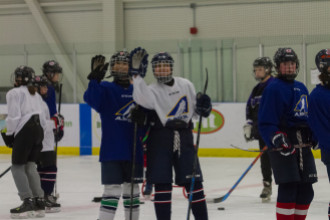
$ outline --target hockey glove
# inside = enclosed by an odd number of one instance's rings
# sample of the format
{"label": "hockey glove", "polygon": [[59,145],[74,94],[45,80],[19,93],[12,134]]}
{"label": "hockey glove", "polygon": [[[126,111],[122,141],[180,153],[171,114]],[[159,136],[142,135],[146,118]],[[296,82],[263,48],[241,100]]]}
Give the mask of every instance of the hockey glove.
{"label": "hockey glove", "polygon": [[98,56],[94,56],[91,61],[91,72],[88,76],[87,78],[90,80],[97,80],[98,82],[102,82],[100,81],[103,80],[103,79],[107,71],[109,64],[110,63],[105,63],[105,57],[101,55],[96,55]]}
{"label": "hockey glove", "polygon": [[13,146],[14,140],[14,135],[6,135],[6,130],[8,129],[2,129],[1,131],[1,135],[6,146],[10,148],[14,147]]}
{"label": "hockey glove", "polygon": [[208,117],[210,114],[212,109],[212,105],[211,100],[209,96],[205,94],[203,94],[199,92],[196,96],[196,110],[195,110],[197,114],[202,116],[203,117]]}
{"label": "hockey glove", "polygon": [[248,143],[248,141],[252,141],[253,139],[252,134],[251,136],[252,132],[252,126],[251,122],[252,123],[251,121],[247,121],[245,125],[243,126],[244,136],[245,139]]}
{"label": "hockey glove", "polygon": [[287,134],[283,132],[276,132],[272,139],[272,142],[276,149],[281,149],[280,153],[284,156],[288,156],[294,154],[295,152],[295,148],[291,146],[291,145],[288,138],[287,139]]}
{"label": "hockey glove", "polygon": [[136,48],[130,53],[130,70],[129,72],[130,76],[136,75],[140,75],[141,77],[145,77],[147,71],[148,61],[148,54],[146,50],[140,47]]}
{"label": "hockey glove", "polygon": [[142,127],[143,126],[146,124],[147,118],[146,114],[145,113],[142,109],[137,106],[136,107],[131,109],[130,114],[130,118],[133,123],[137,123],[137,125]]}
{"label": "hockey glove", "polygon": [[55,114],[51,119],[54,121],[55,125],[55,129],[53,130],[54,132],[55,141],[59,141],[63,138],[64,134],[64,117],[60,114]]}

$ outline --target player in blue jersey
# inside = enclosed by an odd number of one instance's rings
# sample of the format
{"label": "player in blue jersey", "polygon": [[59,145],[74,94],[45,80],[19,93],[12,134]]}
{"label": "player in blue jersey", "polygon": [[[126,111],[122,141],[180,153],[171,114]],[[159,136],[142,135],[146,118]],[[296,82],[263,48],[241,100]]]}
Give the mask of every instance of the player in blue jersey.
{"label": "player in blue jersey", "polygon": [[60,79],[60,75],[62,74],[62,68],[59,63],[53,60],[49,60],[44,63],[42,67],[43,77],[43,81],[45,77],[48,80],[47,87],[43,86],[39,88],[39,92],[43,99],[46,103],[48,107],[49,111],[50,117],[54,122],[54,134],[55,140],[53,140],[53,146],[45,147],[40,154],[37,165],[39,166],[37,168],[39,173],[41,181],[41,185],[45,193],[46,212],[59,212],[61,206],[57,202],[57,195],[53,195],[57,176],[57,171],[56,152],[54,148],[55,144],[55,141],[60,141],[63,136],[64,120],[63,116],[58,114],[56,108],[56,96],[55,92],[58,88],[58,83]]}
{"label": "player in blue jersey", "polygon": [[317,182],[317,176],[314,158],[310,148],[314,143],[312,137],[312,133],[307,123],[308,117],[308,102],[309,96],[307,88],[302,83],[295,80],[299,69],[299,61],[297,56],[293,49],[289,48],[279,48],[274,55],[274,60],[277,77],[264,91],[259,108],[258,119],[259,131],[268,148],[268,153],[273,171],[276,184],[278,184],[278,192],[276,210],[277,219],[282,220],[297,219],[302,220],[306,218],[309,207],[313,199],[314,195],[312,184]]}
{"label": "player in blue jersey", "polygon": [[135,181],[133,188],[133,204],[130,205],[131,187],[131,178],[132,156],[134,133],[134,125],[130,119],[130,112],[136,105],[132,97],[133,87],[130,83],[129,74],[129,62],[130,56],[127,51],[119,51],[112,56],[110,62],[110,70],[111,74],[114,78],[113,82],[102,81],[108,68],[109,63],[105,63],[105,57],[101,55],[93,57],[91,61],[91,72],[88,76],[89,82],[88,87],[84,95],[84,101],[100,114],[102,135],[101,140],[100,155],[102,184],[104,185],[104,192],[102,198],[99,214],[99,220],[110,220],[114,219],[120,197],[122,194],[125,213],[125,219],[128,220],[130,213],[130,206],[132,205],[132,219],[137,220],[139,217],[139,188],[138,183],[142,182],[143,178],[143,156],[142,145],[139,140],[136,144],[136,160],[134,177]]}
{"label": "player in blue jersey", "polygon": [[[271,59],[268,57],[258,57],[253,63],[253,67],[254,75],[255,79],[260,82],[253,88],[251,93],[247,102],[246,109],[246,123],[243,127],[245,140],[247,141],[258,140],[260,150],[264,148],[266,145],[259,133],[258,128],[258,113],[260,101],[264,90],[273,80],[272,71],[273,65]],[[260,158],[262,175],[263,177],[263,183],[264,187],[259,197],[262,198],[262,202],[269,202],[272,191],[272,174],[271,167],[269,159],[268,154],[264,153]]]}
{"label": "player in blue jersey", "polygon": [[[325,165],[327,169],[329,180],[330,182],[330,118],[329,114],[330,104],[330,49],[323,49],[316,54],[315,61],[316,65],[321,74],[319,76],[321,83],[316,86],[310,95],[309,110],[309,123],[314,135],[318,141],[319,147],[321,151],[321,159]],[[330,220],[330,202],[329,204],[328,215]]]}
{"label": "player in blue jersey", "polygon": [[[137,48],[131,52],[132,69],[134,90],[133,97],[138,104],[153,112],[148,115],[148,120],[150,127],[150,131],[147,143],[147,179],[155,186],[154,206],[158,220],[171,220],[171,210],[172,188],[173,177],[172,170],[175,169],[175,183],[180,186],[184,186],[187,192],[190,192],[191,177],[195,153],[192,130],[192,118],[196,113],[206,117],[210,114],[212,107],[210,99],[207,95],[200,93],[196,95],[194,86],[189,80],[179,77],[173,77],[173,65],[174,61],[171,55],[165,52],[156,54],[151,61],[153,72],[157,82],[147,86],[144,80],[148,54],[143,48]],[[192,210],[194,216],[196,220],[207,220],[208,216],[202,181],[203,181],[200,167],[198,162],[197,167],[197,174],[195,186],[193,191]]]}

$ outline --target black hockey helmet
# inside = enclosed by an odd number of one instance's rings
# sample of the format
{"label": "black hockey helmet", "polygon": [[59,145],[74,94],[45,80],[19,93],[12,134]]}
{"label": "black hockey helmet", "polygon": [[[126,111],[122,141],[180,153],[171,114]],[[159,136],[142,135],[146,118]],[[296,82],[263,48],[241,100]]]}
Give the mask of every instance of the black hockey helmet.
{"label": "black hockey helmet", "polygon": [[[299,71],[299,60],[296,53],[295,52],[292,48],[278,48],[278,49],[275,54],[273,59],[275,64],[275,70],[276,68],[278,78],[287,79],[285,80],[290,80],[290,81],[295,79]],[[282,74],[279,69],[280,69],[280,63],[285,62],[287,61],[290,61],[295,62],[296,66],[296,71],[295,73],[290,75],[286,74]]]}
{"label": "black hockey helmet", "polygon": [[62,68],[59,64],[59,63],[54,60],[51,60],[47,61],[43,64],[42,69],[43,75],[44,75],[49,79],[47,80],[52,81],[52,79],[55,73],[62,73]]}
{"label": "black hockey helmet", "polygon": [[256,67],[264,67],[266,74],[269,75],[272,73],[273,64],[270,58],[268,57],[260,57],[254,60],[253,65],[254,69]]}
{"label": "black hockey helmet", "polygon": [[127,63],[128,66],[130,62],[130,53],[127,51],[122,50],[124,51],[119,51],[112,55],[110,59],[110,75],[115,77],[115,81],[127,81],[129,78],[129,73],[128,75],[129,68],[129,66],[127,71],[125,70],[118,70],[114,69],[114,67],[115,63],[124,62],[122,63]]}
{"label": "black hockey helmet", "polygon": [[315,62],[318,69],[321,73],[327,73],[328,66],[329,68],[330,66],[330,49],[322,49],[322,50],[318,52],[315,58]]}
{"label": "black hockey helmet", "polygon": [[48,84],[48,80],[46,76],[42,75],[38,75],[34,77],[32,81],[34,86],[36,87],[47,86]]}
{"label": "black hockey helmet", "polygon": [[[174,61],[171,55],[167,52],[162,52],[155,54],[151,61],[152,67],[153,72],[155,77],[159,83],[166,83],[171,81],[173,77],[172,78],[173,71],[173,67]],[[162,64],[161,63],[169,64],[171,72],[169,75],[166,73],[158,75],[155,75],[155,68],[158,64]]]}
{"label": "black hockey helmet", "polygon": [[22,66],[17,67],[14,72],[14,85],[16,86],[27,85],[31,84],[35,75],[35,71],[30,67],[22,65]]}

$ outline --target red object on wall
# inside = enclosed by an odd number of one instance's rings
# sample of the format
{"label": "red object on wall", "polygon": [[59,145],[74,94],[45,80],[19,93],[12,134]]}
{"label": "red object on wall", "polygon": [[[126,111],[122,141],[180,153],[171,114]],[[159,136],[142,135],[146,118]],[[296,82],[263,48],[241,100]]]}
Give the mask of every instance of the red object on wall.
{"label": "red object on wall", "polygon": [[198,32],[198,31],[197,27],[192,27],[190,28],[190,32],[192,35],[196,35]]}

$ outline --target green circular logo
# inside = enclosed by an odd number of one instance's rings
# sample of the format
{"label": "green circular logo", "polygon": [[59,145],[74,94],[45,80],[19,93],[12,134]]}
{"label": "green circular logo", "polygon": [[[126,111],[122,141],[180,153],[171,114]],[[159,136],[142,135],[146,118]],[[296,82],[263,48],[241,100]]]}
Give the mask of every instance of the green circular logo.
{"label": "green circular logo", "polygon": [[[224,124],[225,121],[223,115],[218,111],[214,109],[212,109],[210,116],[207,118],[203,118],[202,121],[201,130],[201,134],[207,134],[216,132],[222,128]],[[193,132],[197,134],[199,121],[197,120],[195,121],[194,122],[194,127]]]}

